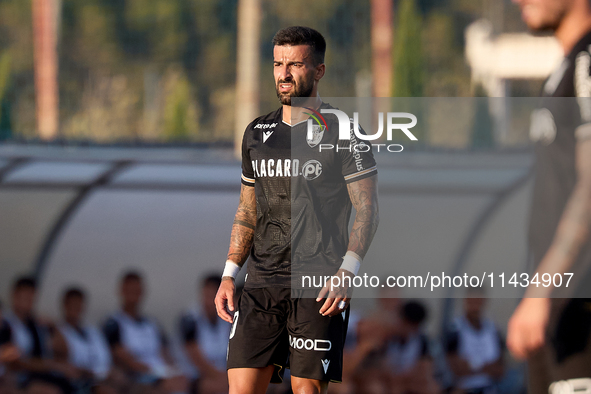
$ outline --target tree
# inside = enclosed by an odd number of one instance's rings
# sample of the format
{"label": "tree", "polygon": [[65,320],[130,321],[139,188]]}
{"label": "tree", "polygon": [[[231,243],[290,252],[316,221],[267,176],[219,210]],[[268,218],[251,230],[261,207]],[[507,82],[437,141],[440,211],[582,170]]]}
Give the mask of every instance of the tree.
{"label": "tree", "polygon": [[398,10],[397,22],[395,31],[394,60],[393,97],[419,97],[423,95],[424,77],[422,46],[422,18],[417,8],[415,0],[401,0]]}

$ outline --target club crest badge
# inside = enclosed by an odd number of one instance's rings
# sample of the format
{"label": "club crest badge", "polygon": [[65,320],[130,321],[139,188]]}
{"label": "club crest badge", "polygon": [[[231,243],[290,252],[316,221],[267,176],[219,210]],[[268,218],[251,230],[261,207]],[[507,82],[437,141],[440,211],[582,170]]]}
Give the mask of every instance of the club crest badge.
{"label": "club crest badge", "polygon": [[308,145],[312,148],[316,147],[321,141],[323,137],[324,132],[326,128],[325,126],[316,125],[308,125],[309,128],[311,126],[311,133],[307,133],[307,137],[306,138]]}

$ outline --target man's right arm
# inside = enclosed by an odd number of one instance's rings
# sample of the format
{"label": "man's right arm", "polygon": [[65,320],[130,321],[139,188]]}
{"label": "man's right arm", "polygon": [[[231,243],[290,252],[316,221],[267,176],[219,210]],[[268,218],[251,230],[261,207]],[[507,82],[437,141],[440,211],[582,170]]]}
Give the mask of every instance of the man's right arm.
{"label": "man's right arm", "polygon": [[254,237],[254,232],[256,221],[256,204],[254,187],[248,186],[241,184],[240,200],[233,224],[232,228],[230,245],[227,259],[242,267],[248,258]]}
{"label": "man's right arm", "polygon": [[[254,187],[241,184],[240,200],[233,224],[232,228],[230,244],[227,259],[227,264],[234,264],[241,268],[248,258],[252,246],[256,221],[256,203]],[[215,299],[215,303],[218,315],[227,322],[232,323],[233,318],[228,312],[226,306],[232,311],[234,311],[234,276],[226,275],[222,277],[222,282]]]}

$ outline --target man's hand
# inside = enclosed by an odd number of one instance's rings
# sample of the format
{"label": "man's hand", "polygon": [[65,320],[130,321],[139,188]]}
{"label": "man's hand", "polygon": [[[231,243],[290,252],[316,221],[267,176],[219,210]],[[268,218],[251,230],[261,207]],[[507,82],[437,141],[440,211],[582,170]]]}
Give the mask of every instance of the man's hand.
{"label": "man's hand", "polygon": [[515,358],[522,360],[528,357],[528,355],[542,346],[545,340],[545,334],[550,312],[550,300],[547,298],[524,298],[519,304],[508,323],[507,346]]}
{"label": "man's hand", "polygon": [[215,298],[215,304],[218,315],[221,318],[225,321],[232,323],[233,321],[233,316],[228,312],[228,308],[232,312],[234,312],[234,302],[235,286],[234,279],[230,277],[223,277],[221,283]]}
{"label": "man's hand", "polygon": [[[334,316],[346,309],[350,301],[350,293],[348,284],[352,282],[355,275],[347,270],[339,269],[339,271],[332,277],[326,283],[319,293],[316,301],[319,302],[326,297],[326,299],[319,311],[323,316]],[[345,303],[343,308],[338,308],[342,300]]]}

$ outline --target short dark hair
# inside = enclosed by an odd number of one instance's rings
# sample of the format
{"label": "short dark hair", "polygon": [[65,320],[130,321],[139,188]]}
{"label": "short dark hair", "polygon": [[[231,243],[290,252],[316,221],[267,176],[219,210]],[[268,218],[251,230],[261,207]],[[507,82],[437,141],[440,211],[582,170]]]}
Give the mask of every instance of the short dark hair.
{"label": "short dark hair", "polygon": [[420,303],[416,301],[409,301],[403,305],[402,310],[402,317],[407,321],[411,323],[419,325],[426,319],[427,315],[426,308]]}
{"label": "short dark hair", "polygon": [[201,282],[203,288],[204,287],[210,285],[217,287],[219,287],[221,283],[221,274],[209,274],[203,278]]}
{"label": "short dark hair", "polygon": [[139,271],[133,270],[129,270],[131,271],[126,271],[123,275],[121,279],[121,284],[124,284],[130,281],[135,281],[142,282],[143,278],[141,273]]}
{"label": "short dark hair", "polygon": [[326,42],[323,36],[317,31],[309,27],[297,26],[291,26],[278,31],[273,38],[272,42],[274,46],[286,46],[307,45],[311,47],[313,58],[315,65],[324,63],[324,59],[326,48]]}
{"label": "short dark hair", "polygon": [[64,303],[75,297],[81,298],[83,301],[85,298],[85,293],[81,288],[77,287],[69,287],[64,293],[63,298],[62,298]]}
{"label": "short dark hair", "polygon": [[35,290],[37,289],[37,282],[35,278],[31,276],[24,276],[17,278],[14,282],[12,288],[13,291],[16,291],[27,288]]}

